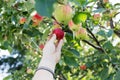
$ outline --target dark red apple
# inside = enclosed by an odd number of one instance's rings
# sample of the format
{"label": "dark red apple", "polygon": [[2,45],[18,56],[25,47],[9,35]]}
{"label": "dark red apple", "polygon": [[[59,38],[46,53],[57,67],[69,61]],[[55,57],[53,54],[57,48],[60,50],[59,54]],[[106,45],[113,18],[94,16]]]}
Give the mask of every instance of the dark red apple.
{"label": "dark red apple", "polygon": [[58,41],[62,39],[63,39],[64,35],[64,31],[60,28],[56,28],[53,30],[53,34],[56,34],[56,37]]}
{"label": "dark red apple", "polygon": [[87,66],[86,68],[86,65],[81,65],[80,68],[82,70],[86,70]]}

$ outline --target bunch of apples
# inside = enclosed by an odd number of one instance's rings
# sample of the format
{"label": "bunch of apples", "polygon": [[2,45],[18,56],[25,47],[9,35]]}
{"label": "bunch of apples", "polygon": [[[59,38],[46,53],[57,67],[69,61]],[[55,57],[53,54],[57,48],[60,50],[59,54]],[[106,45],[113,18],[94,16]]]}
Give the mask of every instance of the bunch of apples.
{"label": "bunch of apples", "polygon": [[[85,21],[87,17],[87,15],[83,13],[81,13],[77,16],[76,16],[75,20],[79,21],[77,23],[77,24],[74,23],[72,19],[73,19],[73,11],[72,7],[68,4],[57,4],[55,7],[53,14],[53,15],[58,23],[61,24],[62,24],[69,27],[70,30],[74,33],[76,38],[79,39],[83,40],[88,38],[86,29],[81,26],[80,21],[82,22],[86,22]],[[64,31],[60,28],[62,27],[57,27],[59,28],[55,28],[53,31],[53,33],[55,33],[57,37],[57,38],[59,41],[62,37],[63,39],[64,33]],[[83,20],[80,18],[83,17]]]}
{"label": "bunch of apples", "polygon": [[[76,21],[77,19],[77,24],[74,23],[72,19],[73,19],[73,11],[72,7],[68,4],[56,4],[54,10],[53,15],[57,23],[56,25],[61,24],[65,26],[68,26],[70,30],[74,33],[77,39],[83,39],[81,40],[86,39],[87,39],[87,33],[86,29],[81,26],[80,21],[82,22],[86,22],[85,21],[87,17],[87,15],[83,13],[81,13],[74,18]],[[52,34],[56,34],[58,42],[61,38],[62,40],[64,36],[64,30],[63,32],[62,27],[59,26],[59,27],[54,28],[52,32]],[[43,19],[43,16],[42,16],[36,12],[32,15],[33,26],[37,26]],[[26,21],[26,17],[25,19],[24,17],[20,19],[20,24],[24,24]],[[83,19],[83,20],[81,19],[82,17]]]}
{"label": "bunch of apples", "polygon": [[[54,9],[53,15],[55,19],[54,20],[54,26],[57,26],[55,27],[54,27],[51,33],[54,34],[56,34],[57,40],[59,41],[64,38],[64,35],[65,33],[61,26],[61,25],[65,25],[62,27],[66,26],[70,29],[68,30],[71,30],[77,39],[79,39],[84,40],[88,38],[87,32],[85,27],[84,29],[81,24],[81,23],[86,21],[87,17],[87,14],[83,13],[77,13],[79,14],[75,15],[75,18],[73,18],[74,14],[74,12],[72,8],[69,4],[55,4]],[[76,23],[74,23],[73,19],[74,21],[75,19]],[[34,22],[34,19],[33,20]]]}

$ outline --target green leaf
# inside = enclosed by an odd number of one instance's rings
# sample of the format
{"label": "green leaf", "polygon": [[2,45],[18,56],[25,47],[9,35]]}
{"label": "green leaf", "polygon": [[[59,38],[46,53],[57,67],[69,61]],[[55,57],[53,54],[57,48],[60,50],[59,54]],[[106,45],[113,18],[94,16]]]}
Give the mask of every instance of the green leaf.
{"label": "green leaf", "polygon": [[101,36],[106,38],[106,34],[104,30],[100,30],[97,34]]}
{"label": "green leaf", "polygon": [[39,32],[40,31],[34,28],[30,29],[32,30],[25,30],[22,32],[28,35],[28,36],[33,37],[39,35],[41,36],[42,34],[43,33]]}
{"label": "green leaf", "polygon": [[24,3],[24,7],[27,11],[31,10],[34,6],[32,2],[29,0]]}
{"label": "green leaf", "polygon": [[18,22],[17,21],[16,16],[11,16],[11,20],[14,25]]}
{"label": "green leaf", "polygon": [[7,49],[9,45],[9,42],[7,41],[4,42],[4,47]]}
{"label": "green leaf", "polygon": [[109,69],[107,68],[106,68],[102,70],[100,74],[101,80],[103,80],[107,79],[108,75],[108,73]]}
{"label": "green leaf", "polygon": [[5,50],[8,49],[3,46],[0,46],[0,50],[1,49]]}
{"label": "green leaf", "polygon": [[75,3],[79,6],[86,6],[88,2],[88,0],[70,0]]}
{"label": "green leaf", "polygon": [[113,5],[115,6],[120,6],[120,3],[116,3],[116,4]]}
{"label": "green leaf", "polygon": [[107,36],[110,37],[112,36],[113,32],[113,30],[111,29],[107,32]]}
{"label": "green leaf", "polygon": [[48,27],[43,34],[42,39],[45,40],[48,36],[50,32],[50,29]]}
{"label": "green leaf", "polygon": [[56,0],[34,0],[36,1],[35,6],[36,9],[39,14],[43,16],[51,17],[53,12],[53,4],[54,4]]}
{"label": "green leaf", "polygon": [[80,56],[79,52],[75,49],[69,49],[69,51],[70,51],[76,56]]}
{"label": "green leaf", "polygon": [[64,58],[65,63],[70,66],[78,67],[78,65],[74,57],[70,57],[66,56]]}
{"label": "green leaf", "polygon": [[113,46],[111,42],[110,41],[106,41],[108,42],[104,43],[103,48],[104,46],[104,49],[112,50],[113,48]]}
{"label": "green leaf", "polygon": [[73,53],[66,49],[63,49],[63,54],[69,56],[69,57],[73,57],[74,56]]}
{"label": "green leaf", "polygon": [[4,50],[8,49],[9,45],[9,42],[8,41],[4,41],[0,47],[0,48]]}
{"label": "green leaf", "polygon": [[120,80],[120,70],[118,71],[117,72],[114,77],[114,80]]}
{"label": "green leaf", "polygon": [[70,44],[71,40],[73,40],[73,34],[71,33],[66,32],[65,38],[66,38],[68,44],[69,42]]}
{"label": "green leaf", "polygon": [[120,9],[120,3],[117,3],[113,6],[117,9],[115,10]]}

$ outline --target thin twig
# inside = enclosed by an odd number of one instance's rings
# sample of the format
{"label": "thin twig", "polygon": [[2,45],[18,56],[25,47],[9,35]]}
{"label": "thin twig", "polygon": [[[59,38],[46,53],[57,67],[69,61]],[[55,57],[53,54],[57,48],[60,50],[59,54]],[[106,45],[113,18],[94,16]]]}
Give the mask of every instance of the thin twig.
{"label": "thin twig", "polygon": [[63,24],[59,23],[55,18],[54,16],[50,17],[55,21],[57,21],[55,22],[61,26],[63,26]]}
{"label": "thin twig", "polygon": [[113,30],[114,27],[112,17],[110,20],[110,26]]}
{"label": "thin twig", "polygon": [[[113,19],[111,17],[110,21],[110,25],[111,29],[114,29],[115,27],[113,23]],[[114,30],[114,32],[119,38],[120,36],[120,30]]]}
{"label": "thin twig", "polygon": [[[87,26],[87,31],[91,34],[92,38],[93,39],[94,39],[96,43],[99,47],[96,47],[96,49],[103,51],[101,52],[105,52],[105,51],[100,44],[100,43],[92,32]],[[92,44],[91,46],[93,46]],[[95,46],[94,47],[95,49]]]}
{"label": "thin twig", "polygon": [[96,46],[90,42],[86,40],[84,40],[82,41],[88,44],[94,48],[100,51],[104,52],[104,51],[101,47],[97,46]]}
{"label": "thin twig", "polygon": [[96,38],[92,32],[88,27],[87,29],[89,33],[90,33],[97,44],[99,46],[101,46],[99,42]]}

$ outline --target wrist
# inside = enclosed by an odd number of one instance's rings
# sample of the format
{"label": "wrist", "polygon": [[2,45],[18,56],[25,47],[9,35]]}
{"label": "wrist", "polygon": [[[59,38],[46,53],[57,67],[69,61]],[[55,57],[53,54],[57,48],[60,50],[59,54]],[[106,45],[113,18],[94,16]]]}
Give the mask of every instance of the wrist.
{"label": "wrist", "polygon": [[43,57],[40,62],[39,67],[43,66],[48,68],[52,70],[54,73],[55,70],[56,62],[49,58],[47,58]]}

